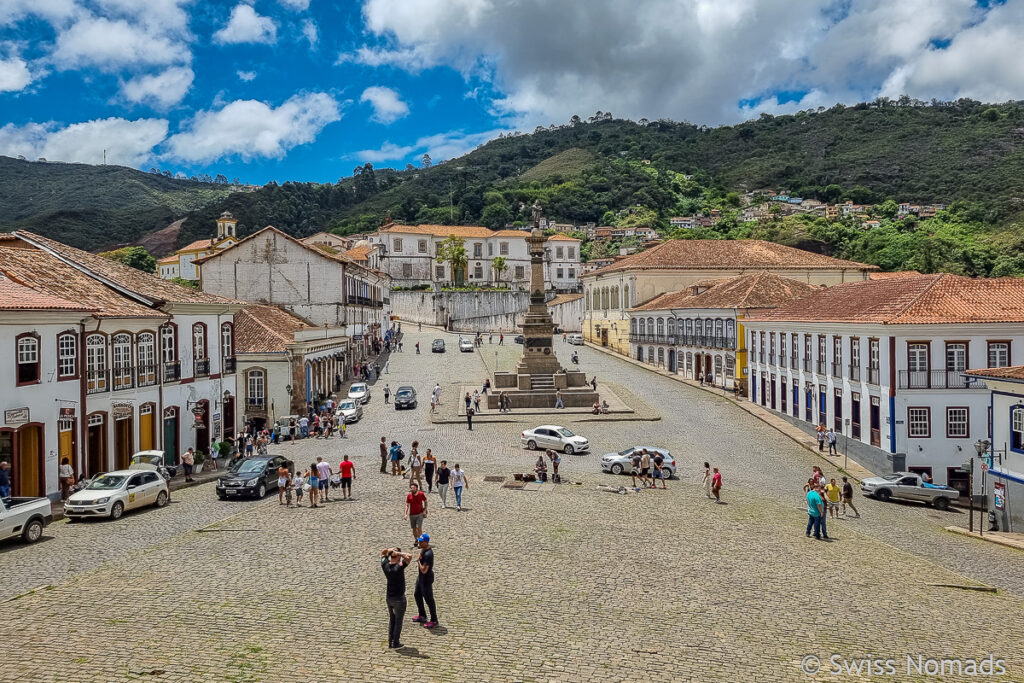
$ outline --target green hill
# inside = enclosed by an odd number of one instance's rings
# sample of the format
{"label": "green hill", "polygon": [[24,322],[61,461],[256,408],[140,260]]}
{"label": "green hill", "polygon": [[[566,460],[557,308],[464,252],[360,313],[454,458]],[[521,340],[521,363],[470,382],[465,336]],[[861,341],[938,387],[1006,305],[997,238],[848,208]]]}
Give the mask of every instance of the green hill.
{"label": "green hill", "polygon": [[98,251],[113,245],[131,242],[154,230],[162,228],[175,219],[228,195],[230,188],[223,185],[179,180],[120,166],[100,166],[51,162],[32,162],[0,156],[0,230],[26,229],[61,240],[74,246]]}
{"label": "green hill", "polygon": [[579,176],[583,171],[597,162],[597,157],[590,152],[579,148],[571,148],[545,159],[520,175],[517,179],[524,182],[543,181],[559,181],[563,179],[569,179]]}

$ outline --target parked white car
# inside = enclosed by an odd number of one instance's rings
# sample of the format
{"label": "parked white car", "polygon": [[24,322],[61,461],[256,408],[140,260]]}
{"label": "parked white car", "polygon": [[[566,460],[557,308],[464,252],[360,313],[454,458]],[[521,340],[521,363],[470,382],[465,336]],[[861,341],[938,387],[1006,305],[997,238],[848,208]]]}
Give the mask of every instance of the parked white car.
{"label": "parked white car", "polygon": [[957,501],[959,497],[959,491],[947,486],[931,484],[924,481],[919,474],[908,472],[899,472],[877,477],[864,478],[861,483],[861,490],[865,495],[874,497],[884,502],[893,499],[922,502],[933,506],[941,510],[948,509],[951,503]]}
{"label": "parked white car", "polygon": [[474,352],[474,345],[472,340],[466,339],[460,339],[458,344],[460,352]]}
{"label": "parked white car", "polygon": [[587,439],[572,432],[564,427],[553,425],[544,425],[524,431],[521,435],[521,444],[531,450],[542,449],[549,449],[560,450],[567,454],[582,453],[588,451],[590,446]]}
{"label": "parked white car", "polygon": [[674,458],[670,452],[665,448],[646,446],[635,446],[616,453],[609,453],[602,456],[601,465],[602,471],[609,472],[613,474],[630,474],[633,470],[632,460],[634,454],[639,455],[641,451],[646,450],[651,457],[652,463],[650,471],[653,475],[653,459],[656,454],[660,454],[663,459],[662,468],[669,478],[675,475],[677,466]]}
{"label": "parked white car", "polygon": [[346,399],[339,402],[335,415],[338,419],[343,419],[345,423],[352,423],[357,422],[363,417],[363,409],[359,402],[353,399]]}
{"label": "parked white car", "polygon": [[34,543],[42,537],[44,527],[52,522],[51,502],[48,498],[34,497],[9,497],[0,500],[0,540],[13,537],[19,536],[27,543]]}
{"label": "parked white car", "polygon": [[566,339],[569,344],[576,345],[584,345],[584,339],[582,334],[578,333],[569,333]]}
{"label": "parked white car", "polygon": [[64,514],[70,520],[89,517],[107,517],[113,520],[120,518],[125,511],[152,505],[163,507],[169,502],[169,490],[166,480],[155,470],[119,470],[94,477],[84,489],[72,494],[65,503]]}
{"label": "parked white car", "polygon": [[361,404],[364,404],[369,402],[371,398],[371,393],[369,385],[362,382],[351,384],[347,397]]}

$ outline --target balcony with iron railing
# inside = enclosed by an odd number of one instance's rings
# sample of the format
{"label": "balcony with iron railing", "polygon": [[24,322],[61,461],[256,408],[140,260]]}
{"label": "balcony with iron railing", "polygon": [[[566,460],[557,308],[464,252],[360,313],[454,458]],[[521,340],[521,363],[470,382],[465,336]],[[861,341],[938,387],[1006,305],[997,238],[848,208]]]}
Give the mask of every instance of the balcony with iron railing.
{"label": "balcony with iron railing", "polygon": [[266,412],[266,400],[264,396],[247,396],[246,401],[247,411],[254,413]]}
{"label": "balcony with iron railing", "polygon": [[808,357],[804,357],[803,362],[803,369],[806,373],[811,371],[811,359]]}
{"label": "balcony with iron railing", "polygon": [[228,374],[236,372],[236,359],[234,356],[222,358],[222,374]]}
{"label": "balcony with iron railing", "polygon": [[987,389],[986,382],[967,377],[962,370],[941,370],[919,371],[899,370],[898,387],[906,390],[921,389],[950,389],[983,390]]}
{"label": "balcony with iron railing", "polygon": [[815,362],[815,372],[820,375],[825,375],[825,361],[819,358]]}
{"label": "balcony with iron railing", "polygon": [[849,379],[852,381],[860,381],[861,377],[861,367],[858,365],[852,365],[852,363],[849,367]]}
{"label": "balcony with iron railing", "polygon": [[210,359],[198,359],[194,360],[194,377],[204,377],[210,375]]}
{"label": "balcony with iron railing", "polygon": [[877,366],[869,366],[868,371],[868,383],[874,385],[879,385],[880,379],[880,368]]}
{"label": "balcony with iron railing", "polygon": [[106,370],[86,370],[87,394],[93,394],[105,392],[109,390],[109,372]]}
{"label": "balcony with iron railing", "polygon": [[833,362],[831,365],[832,376],[838,378],[843,378],[843,371],[844,367],[842,363]]}
{"label": "balcony with iron railing", "polygon": [[162,370],[163,382],[169,382],[180,381],[181,377],[181,370],[180,361],[175,361],[171,362],[164,362],[162,365]]}
{"label": "balcony with iron railing", "polygon": [[790,368],[794,370],[799,370],[799,359],[798,355],[793,354],[790,358]]}
{"label": "balcony with iron railing", "polygon": [[134,388],[133,375],[133,368],[130,366],[115,366],[112,369],[112,380],[113,390],[117,391],[122,390]]}

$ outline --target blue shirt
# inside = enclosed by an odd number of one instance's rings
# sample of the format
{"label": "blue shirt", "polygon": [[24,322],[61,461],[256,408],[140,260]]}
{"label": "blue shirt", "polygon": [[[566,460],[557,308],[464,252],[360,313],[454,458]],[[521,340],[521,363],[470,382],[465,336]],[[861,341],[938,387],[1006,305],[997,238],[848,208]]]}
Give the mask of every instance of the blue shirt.
{"label": "blue shirt", "polygon": [[808,492],[806,499],[808,504],[808,514],[813,517],[817,517],[821,515],[821,510],[824,506],[821,496],[816,491],[812,490]]}

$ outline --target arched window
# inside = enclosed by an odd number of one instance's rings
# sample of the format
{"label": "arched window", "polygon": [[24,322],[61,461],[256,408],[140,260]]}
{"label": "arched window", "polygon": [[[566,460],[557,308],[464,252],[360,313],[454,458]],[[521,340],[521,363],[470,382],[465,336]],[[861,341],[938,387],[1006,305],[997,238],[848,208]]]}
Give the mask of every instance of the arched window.
{"label": "arched window", "polygon": [[637,361],[641,361],[645,360],[643,358],[644,350],[642,346],[638,346],[637,349]]}
{"label": "arched window", "polygon": [[704,332],[705,336],[709,337],[713,336],[713,319],[704,319]]}
{"label": "arched window", "polygon": [[40,344],[38,335],[31,333],[26,333],[17,336],[16,349],[17,383],[19,385],[36,383],[40,381]]}
{"label": "arched window", "polygon": [[247,372],[246,387],[246,404],[251,407],[261,408],[265,406],[266,384],[266,377],[265,372],[261,369],[251,369]]}
{"label": "arched window", "polygon": [[654,346],[650,346],[649,348],[648,346],[648,362],[653,365],[655,362]]}
{"label": "arched window", "polygon": [[726,357],[726,377],[731,378],[735,377],[735,359],[731,354]]}
{"label": "arched window", "polygon": [[605,311],[610,307],[609,289],[606,287],[602,289],[602,307]]}
{"label": "arched window", "polygon": [[173,322],[160,327],[161,355],[161,362],[169,364],[174,363],[178,360],[177,345],[177,329]]}
{"label": "arched window", "polygon": [[222,365],[221,369],[222,373],[227,372],[234,372],[233,323],[226,322],[221,325],[221,353]]}
{"label": "arched window", "polygon": [[715,319],[715,337],[722,337],[724,330],[724,321],[721,319]]}
{"label": "arched window", "polygon": [[[726,334],[727,339],[729,342],[729,348],[735,348],[736,344],[735,320],[731,319],[727,319],[725,324]],[[795,346],[794,349],[795,352]]]}
{"label": "arched window", "polygon": [[664,365],[664,350],[662,346],[657,349],[657,365],[663,367]]}
{"label": "arched window", "polygon": [[687,352],[685,355],[685,366],[687,373],[692,372],[693,366],[693,356],[692,352]]}
{"label": "arched window", "polygon": [[630,328],[631,334],[637,334],[637,319],[635,318],[631,318],[630,324]]}
{"label": "arched window", "polygon": [[131,345],[132,339],[130,333],[119,333],[112,336],[112,362],[113,376],[112,380],[114,390],[126,389],[132,387],[132,350]]}
{"label": "arched window", "polygon": [[107,373],[106,338],[103,334],[90,334],[86,339],[86,360],[87,392],[93,393],[108,391]]}
{"label": "arched window", "polygon": [[639,334],[641,335],[645,335],[646,333],[646,323],[645,319],[641,318],[639,320]]}
{"label": "arched window", "polygon": [[58,358],[58,380],[77,378],[78,374],[78,360],[77,355],[78,345],[78,338],[76,334],[68,332],[59,334],[57,338]]}
{"label": "arched window", "polygon": [[667,326],[667,333],[669,337],[675,337],[675,328],[676,326],[674,318],[669,318]]}
{"label": "arched window", "polygon": [[617,285],[612,287],[611,292],[611,307],[616,309],[620,308],[619,289]]}
{"label": "arched window", "polygon": [[657,320],[657,334],[659,337],[663,337],[665,332],[664,325],[664,319],[660,317]]}
{"label": "arched window", "polygon": [[138,334],[137,339],[137,377],[139,386],[148,386],[156,383],[156,364],[155,335],[151,332],[143,332]]}
{"label": "arched window", "polygon": [[203,323],[195,323],[192,327],[193,369],[194,376],[205,376],[209,374],[209,363],[207,347],[207,342],[206,325]]}
{"label": "arched window", "polygon": [[716,380],[723,375],[723,357],[720,355],[716,355],[714,361],[714,375]]}
{"label": "arched window", "polygon": [[623,291],[622,304],[623,308],[629,308],[631,305],[629,297],[629,287],[624,285]]}
{"label": "arched window", "polygon": [[686,319],[685,324],[685,335],[693,335],[693,319]]}
{"label": "arched window", "polygon": [[656,332],[655,322],[653,317],[647,317],[648,334],[653,336]]}

